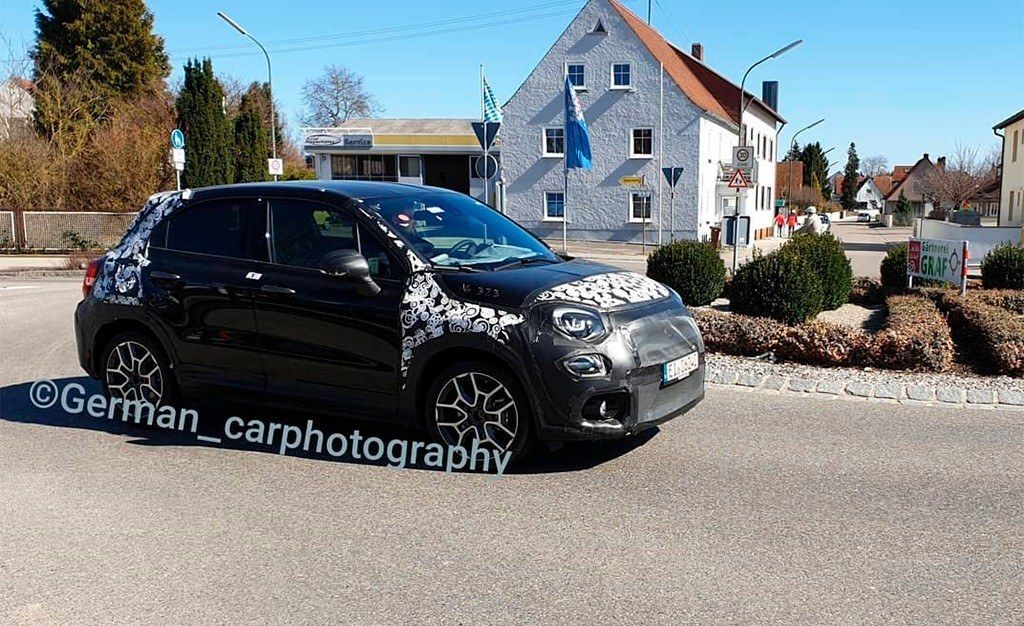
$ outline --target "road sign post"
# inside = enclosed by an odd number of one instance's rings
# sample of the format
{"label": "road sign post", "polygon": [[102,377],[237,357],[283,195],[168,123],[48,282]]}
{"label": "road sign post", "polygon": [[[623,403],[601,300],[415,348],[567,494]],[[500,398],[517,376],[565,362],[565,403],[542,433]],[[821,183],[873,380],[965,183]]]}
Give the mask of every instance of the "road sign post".
{"label": "road sign post", "polygon": [[666,167],[661,168],[670,188],[670,241],[674,241],[674,205],[675,189],[683,171],[683,167]]}
{"label": "road sign post", "polygon": [[180,129],[176,128],[170,133],[171,153],[171,161],[174,167],[176,175],[176,186],[177,190],[181,191],[181,173],[183,170],[185,162],[185,150],[184,152],[185,138],[184,134]]}
{"label": "road sign post", "polygon": [[[745,190],[749,187],[749,183],[742,170],[736,167],[727,187],[737,190],[737,195],[734,213],[734,228],[733,247],[732,270],[734,276],[738,267],[738,230],[740,209],[741,203],[745,195]],[[749,153],[750,149],[743,146],[734,149],[734,158],[736,157],[736,153],[746,149]]]}

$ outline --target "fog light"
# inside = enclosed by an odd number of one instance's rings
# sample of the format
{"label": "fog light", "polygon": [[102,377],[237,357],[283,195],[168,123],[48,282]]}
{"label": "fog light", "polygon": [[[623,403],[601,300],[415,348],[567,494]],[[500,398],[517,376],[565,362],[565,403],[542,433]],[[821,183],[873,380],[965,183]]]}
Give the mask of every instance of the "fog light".
{"label": "fog light", "polygon": [[586,354],[566,358],[563,362],[564,367],[571,373],[580,377],[594,377],[606,375],[607,370],[604,358],[600,355],[594,354]]}
{"label": "fog light", "polygon": [[623,392],[610,393],[590,398],[584,405],[582,409],[582,417],[587,420],[595,421],[608,420],[621,420],[627,415],[628,411],[629,395]]}

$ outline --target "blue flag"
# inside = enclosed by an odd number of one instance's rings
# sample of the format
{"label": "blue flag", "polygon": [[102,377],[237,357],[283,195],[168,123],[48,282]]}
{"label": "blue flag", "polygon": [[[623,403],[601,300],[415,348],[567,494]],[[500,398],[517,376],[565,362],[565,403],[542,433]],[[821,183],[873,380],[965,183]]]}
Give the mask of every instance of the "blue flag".
{"label": "blue flag", "polygon": [[482,78],[484,112],[483,121],[490,123],[501,121],[502,111],[490,87],[485,78]]}
{"label": "blue flag", "polygon": [[579,99],[567,75],[565,81],[565,123],[564,132],[566,169],[578,168],[591,169],[591,151],[589,133]]}

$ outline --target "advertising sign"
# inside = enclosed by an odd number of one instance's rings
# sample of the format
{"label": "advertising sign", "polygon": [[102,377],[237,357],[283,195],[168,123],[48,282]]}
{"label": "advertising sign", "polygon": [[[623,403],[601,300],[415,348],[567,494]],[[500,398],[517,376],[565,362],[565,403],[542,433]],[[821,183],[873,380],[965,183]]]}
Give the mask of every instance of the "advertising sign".
{"label": "advertising sign", "polygon": [[967,275],[968,245],[967,241],[911,238],[908,244],[908,263],[907,268],[908,284],[911,285],[914,277],[930,279],[960,285],[965,288]]}

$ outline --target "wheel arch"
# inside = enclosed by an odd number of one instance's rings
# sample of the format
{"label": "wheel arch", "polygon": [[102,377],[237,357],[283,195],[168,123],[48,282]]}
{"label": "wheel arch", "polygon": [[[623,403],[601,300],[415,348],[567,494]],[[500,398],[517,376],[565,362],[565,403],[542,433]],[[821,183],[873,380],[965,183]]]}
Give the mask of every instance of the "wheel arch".
{"label": "wheel arch", "polygon": [[99,327],[93,337],[92,366],[98,377],[103,370],[104,364],[102,363],[103,355],[110,340],[120,333],[132,331],[142,334],[150,338],[163,350],[172,371],[176,369],[176,359],[167,342],[163,340],[159,333],[145,323],[136,319],[128,318],[116,318]]}

